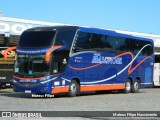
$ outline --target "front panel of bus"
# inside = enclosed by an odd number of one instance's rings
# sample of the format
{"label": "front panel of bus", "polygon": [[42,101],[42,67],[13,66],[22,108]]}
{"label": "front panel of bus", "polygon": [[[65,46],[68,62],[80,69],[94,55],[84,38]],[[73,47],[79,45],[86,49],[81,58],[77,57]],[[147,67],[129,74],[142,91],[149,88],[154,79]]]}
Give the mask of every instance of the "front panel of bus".
{"label": "front panel of bus", "polygon": [[[20,41],[16,50],[17,54],[16,59],[15,57],[14,74],[13,83],[14,91],[17,91],[29,93],[49,94],[51,93],[55,83],[53,81],[56,79],[58,79],[58,75],[62,73],[62,66],[64,70],[64,64],[63,67],[61,63],[58,62],[65,60],[63,59],[68,60],[69,52],[76,30],[68,29],[70,30],[64,29],[60,29],[62,30],[56,29],[55,28],[51,30],[32,30],[23,32],[21,36]],[[49,57],[49,61],[46,61],[46,53],[54,48],[55,45],[55,52],[57,49],[56,46],[60,46],[61,45],[63,47],[57,47],[62,50],[64,49],[64,52],[60,53],[56,53],[60,55],[64,54],[64,58],[59,58],[62,60],[58,60],[58,58],[55,58],[55,53],[56,52],[51,53],[48,57]],[[54,60],[55,62],[52,61]]]}

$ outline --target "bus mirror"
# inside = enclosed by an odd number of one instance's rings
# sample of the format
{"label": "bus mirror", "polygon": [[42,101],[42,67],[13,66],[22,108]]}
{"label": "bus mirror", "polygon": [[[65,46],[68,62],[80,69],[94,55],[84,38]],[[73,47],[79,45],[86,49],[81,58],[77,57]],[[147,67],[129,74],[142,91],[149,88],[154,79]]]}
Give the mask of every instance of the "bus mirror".
{"label": "bus mirror", "polygon": [[57,40],[55,44],[55,45],[60,46],[64,46],[65,44],[65,40]]}

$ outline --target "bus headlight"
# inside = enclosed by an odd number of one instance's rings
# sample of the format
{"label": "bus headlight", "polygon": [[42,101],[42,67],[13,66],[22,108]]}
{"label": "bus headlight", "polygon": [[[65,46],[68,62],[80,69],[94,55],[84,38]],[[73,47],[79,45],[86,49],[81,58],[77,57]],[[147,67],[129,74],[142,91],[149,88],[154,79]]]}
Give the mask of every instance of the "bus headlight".
{"label": "bus headlight", "polygon": [[54,78],[47,80],[42,81],[39,83],[44,84],[51,81],[56,79],[58,77],[54,77]]}
{"label": "bus headlight", "polygon": [[12,78],[13,83],[17,83],[17,81],[13,79]]}

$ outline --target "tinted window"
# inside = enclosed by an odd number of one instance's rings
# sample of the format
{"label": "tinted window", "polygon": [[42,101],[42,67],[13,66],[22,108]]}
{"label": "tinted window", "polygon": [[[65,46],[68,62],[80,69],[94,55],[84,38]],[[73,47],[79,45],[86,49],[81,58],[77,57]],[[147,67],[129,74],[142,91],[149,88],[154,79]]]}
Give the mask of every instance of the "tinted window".
{"label": "tinted window", "polygon": [[74,52],[82,51],[86,49],[90,49],[90,34],[88,33],[83,32],[79,32],[77,36],[74,44],[74,48],[72,48],[76,51]]}
{"label": "tinted window", "polygon": [[18,45],[21,47],[48,47],[53,45],[53,40],[55,33],[55,31],[28,31],[26,32],[25,32],[21,35],[20,40]]}
{"label": "tinted window", "polygon": [[131,46],[133,43],[134,47],[133,45],[134,49],[133,47],[134,51],[133,53],[135,54],[135,55],[139,52],[141,48],[140,47],[140,41],[136,40],[133,40]]}
{"label": "tinted window", "polygon": [[[120,37],[114,36],[104,35],[91,33],[79,32],[79,33],[76,38],[75,42],[73,46],[73,50],[75,50],[74,52],[82,51],[87,50],[97,51],[112,52],[118,53],[129,52],[129,51],[133,53],[135,55],[137,55],[140,50],[147,44],[151,44],[150,42],[134,39]],[[139,54],[140,55],[151,55],[153,52],[153,46],[148,46],[142,50]]]}
{"label": "tinted window", "polygon": [[146,46],[144,49],[143,47],[148,44],[152,45],[150,44],[152,43],[145,41],[133,39],[130,39],[130,45],[131,43],[130,47],[130,51],[134,54],[136,54],[134,55],[138,54],[139,51],[142,50],[139,54],[140,55],[151,55],[153,52],[153,48],[152,47],[154,46]]}
{"label": "tinted window", "polygon": [[160,63],[160,54],[156,55],[155,56],[155,63]]}
{"label": "tinted window", "polygon": [[117,38],[113,36],[106,36],[106,38],[107,48],[116,49],[117,47],[117,41],[116,43]]}
{"label": "tinted window", "polygon": [[153,54],[153,48],[152,43],[148,42],[149,41],[144,41],[144,46],[150,44],[150,45],[145,47],[142,52],[142,55],[147,55],[148,56],[152,54]]}
{"label": "tinted window", "polygon": [[[143,45],[143,41],[138,40],[134,39],[130,39],[130,51],[135,55],[142,49]],[[142,53],[138,54],[141,55],[141,54]]]}
{"label": "tinted window", "polygon": [[106,45],[108,49],[108,51],[113,52],[122,52],[130,50],[129,49],[129,40],[121,37],[111,36],[106,36]]}
{"label": "tinted window", "polygon": [[105,42],[105,35],[96,34],[92,34],[91,41],[90,45],[91,43],[91,49],[100,48],[98,49],[105,48],[106,47]]}
{"label": "tinted window", "polygon": [[70,48],[72,44],[73,39],[75,35],[75,31],[60,31],[62,32],[58,32],[55,42],[54,46],[55,44],[55,46],[58,45],[65,45],[66,50],[67,49],[71,49]]}
{"label": "tinted window", "polygon": [[79,33],[76,40],[74,44],[75,49],[75,53],[76,52],[84,50],[88,50],[99,51],[101,51],[103,47],[104,49],[106,45],[105,44],[105,35],[95,34],[91,33],[79,32]]}

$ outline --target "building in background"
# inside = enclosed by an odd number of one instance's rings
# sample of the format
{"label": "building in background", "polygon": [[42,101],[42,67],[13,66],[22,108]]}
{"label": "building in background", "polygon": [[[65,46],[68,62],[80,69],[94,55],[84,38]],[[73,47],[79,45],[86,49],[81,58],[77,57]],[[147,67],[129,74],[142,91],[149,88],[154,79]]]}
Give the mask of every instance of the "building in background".
{"label": "building in background", "polygon": [[10,46],[16,45],[17,42],[21,33],[25,30],[29,28],[40,26],[51,26],[58,25],[62,25],[64,24],[56,23],[47,22],[39,21],[32,20],[22,19],[16,18],[4,17],[0,16],[0,46],[4,46],[2,45],[7,43],[6,42],[5,40],[6,37],[9,45]]}

